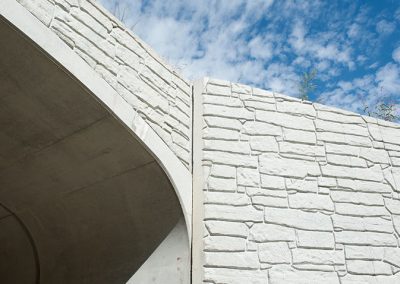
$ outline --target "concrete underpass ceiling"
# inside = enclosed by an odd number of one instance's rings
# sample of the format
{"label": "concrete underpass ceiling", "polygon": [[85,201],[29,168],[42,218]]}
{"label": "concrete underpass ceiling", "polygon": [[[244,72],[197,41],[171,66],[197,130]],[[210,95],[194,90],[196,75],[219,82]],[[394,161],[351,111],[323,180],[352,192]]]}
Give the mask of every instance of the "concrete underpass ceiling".
{"label": "concrete underpass ceiling", "polygon": [[0,19],[0,244],[0,279],[6,283],[125,283],[169,233],[183,214],[173,188],[163,171],[154,159],[127,129],[97,101],[84,87],[5,21]]}

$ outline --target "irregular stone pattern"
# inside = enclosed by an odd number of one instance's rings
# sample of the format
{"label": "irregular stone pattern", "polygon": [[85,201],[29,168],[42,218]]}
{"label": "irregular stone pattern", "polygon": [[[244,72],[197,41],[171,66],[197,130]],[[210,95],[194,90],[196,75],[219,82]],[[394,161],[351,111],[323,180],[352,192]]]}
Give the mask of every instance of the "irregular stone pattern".
{"label": "irregular stone pattern", "polygon": [[158,55],[154,53],[152,49],[134,35],[107,11],[93,0],[16,0],[22,5],[55,33],[62,40],[84,60],[122,96],[141,116],[173,151],[186,167],[190,169],[191,157],[191,84],[183,78],[162,61]]}
{"label": "irregular stone pattern", "polygon": [[342,283],[400,283],[400,164],[400,126],[341,110],[307,102],[242,85],[210,79],[203,90],[203,167],[205,175],[204,191],[205,225],[204,248],[204,283],[249,283],[253,284],[270,283]]}

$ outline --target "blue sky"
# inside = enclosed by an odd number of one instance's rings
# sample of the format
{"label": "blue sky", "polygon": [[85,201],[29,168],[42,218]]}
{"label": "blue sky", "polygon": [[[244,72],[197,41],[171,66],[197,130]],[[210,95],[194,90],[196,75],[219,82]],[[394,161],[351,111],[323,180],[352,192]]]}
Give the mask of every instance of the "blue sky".
{"label": "blue sky", "polygon": [[[247,84],[293,96],[298,96],[298,83],[303,73],[315,68],[318,72],[316,81],[317,87],[310,97],[312,100],[362,113],[365,105],[373,106],[380,102],[390,102],[400,106],[400,0],[345,1],[217,0],[119,0],[121,10],[125,10],[125,23],[167,61],[189,79],[195,79],[208,76]],[[116,0],[99,0],[108,8],[112,10]]]}

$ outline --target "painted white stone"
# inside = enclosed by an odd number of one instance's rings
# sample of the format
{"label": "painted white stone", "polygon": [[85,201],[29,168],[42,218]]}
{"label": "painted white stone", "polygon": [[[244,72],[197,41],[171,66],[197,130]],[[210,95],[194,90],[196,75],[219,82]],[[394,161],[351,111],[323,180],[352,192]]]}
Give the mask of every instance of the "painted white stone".
{"label": "painted white stone", "polygon": [[239,221],[262,222],[263,218],[263,212],[257,210],[252,206],[244,206],[236,207],[220,205],[205,205],[205,220],[210,220],[208,219],[216,220],[235,221]]}
{"label": "painted white stone", "polygon": [[243,223],[237,222],[215,221],[206,221],[205,224],[208,230],[211,235],[220,236],[224,235],[225,236],[239,237],[243,238],[247,238],[248,234],[248,227]]}
{"label": "painted white stone", "polygon": [[352,245],[360,245],[381,246],[388,246],[397,247],[397,241],[395,237],[391,234],[374,232],[369,232],[347,231],[342,231],[338,232],[335,232],[335,239],[337,243],[347,244]]}
{"label": "painted white stone", "polygon": [[307,211],[321,211],[334,212],[334,205],[332,201],[328,195],[323,195],[311,193],[298,193],[294,194],[289,194],[289,204],[290,208],[301,209]]}
{"label": "painted white stone", "polygon": [[265,222],[301,229],[321,231],[333,231],[332,223],[329,216],[322,214],[318,212],[306,212],[299,210],[292,209],[270,208],[265,208]]}
{"label": "painted white stone", "polygon": [[314,117],[317,115],[313,106],[309,104],[300,103],[296,102],[284,101],[282,102],[277,103],[277,111],[285,113],[289,113]]}
{"label": "painted white stone", "polygon": [[378,163],[389,164],[390,162],[390,160],[387,151],[379,149],[369,148],[360,148],[359,155],[362,158],[374,163]]}
{"label": "painted white stone", "polygon": [[341,166],[350,167],[367,167],[367,162],[363,159],[357,157],[340,155],[331,154],[327,154],[327,161],[329,164]]}
{"label": "painted white stone", "polygon": [[385,205],[386,207],[389,212],[393,214],[400,215],[400,200],[396,200],[387,198],[384,199]]}
{"label": "painted white stone", "polygon": [[296,230],[296,241],[297,247],[302,248],[310,248],[329,249],[333,249],[335,245],[335,243],[334,236],[332,232],[324,232],[312,231]]}
{"label": "painted white stone", "polygon": [[350,216],[345,216],[337,214],[332,217],[333,225],[335,230],[340,230],[363,231],[380,232],[389,233],[393,233],[393,227],[391,221],[380,217]]}
{"label": "painted white stone", "polygon": [[240,121],[236,120],[233,118],[227,118],[221,117],[207,116],[209,117],[204,117],[204,120],[206,124],[210,127],[221,128],[230,129],[239,131],[242,127],[242,123]]}
{"label": "painted white stone", "polygon": [[287,142],[279,142],[279,147],[280,153],[286,153],[302,155],[315,157],[316,156],[325,156],[325,151],[323,146],[311,145],[302,144]]}
{"label": "painted white stone", "polygon": [[381,193],[391,193],[392,191],[389,185],[379,182],[374,182],[357,180],[357,181],[349,179],[342,179],[338,178],[337,181],[339,187],[342,188],[351,190],[356,191],[364,192]]}
{"label": "painted white stone", "polygon": [[304,117],[295,116],[284,113],[274,112],[260,111],[256,110],[256,120],[288,128],[303,130],[313,131],[315,130],[314,125],[312,120]]}
{"label": "painted white stone", "polygon": [[248,120],[254,120],[254,113],[243,108],[238,109],[238,108],[231,107],[219,105],[205,104],[203,106],[203,112],[205,116],[215,116],[229,118],[241,119]]}
{"label": "painted white stone", "polygon": [[257,252],[205,252],[205,256],[204,258],[206,267],[220,267],[242,269],[257,269],[259,266],[258,256]]}
{"label": "painted white stone", "polygon": [[285,179],[282,177],[271,175],[269,175],[261,174],[261,187],[265,188],[269,188],[278,190],[280,189],[284,190],[285,188]]}
{"label": "painted white stone", "polygon": [[335,204],[336,212],[337,214],[353,216],[368,217],[372,217],[387,216],[390,214],[389,213],[384,206],[369,206],[356,204],[344,203],[337,203]]}
{"label": "painted white stone", "polygon": [[255,151],[266,152],[278,152],[278,144],[275,137],[267,136],[251,136],[250,139],[250,146],[251,150]]}
{"label": "painted white stone", "polygon": [[206,128],[203,133],[203,137],[204,139],[208,139],[225,140],[238,141],[240,136],[240,132],[236,130],[220,128],[210,127],[211,128]]}
{"label": "painted white stone", "polygon": [[204,250],[206,251],[210,251],[214,252],[216,251],[237,252],[244,252],[245,250],[245,241],[243,238],[239,238],[227,236],[209,236],[204,239]]}
{"label": "painted white stone", "polygon": [[273,207],[288,208],[288,203],[287,198],[284,198],[272,196],[258,195],[256,195],[251,198],[251,200],[253,205],[256,205],[269,207]]}
{"label": "painted white stone", "polygon": [[303,178],[307,176],[316,176],[320,175],[320,170],[318,164],[314,162],[294,160],[293,159],[283,158],[278,155],[269,154],[260,155],[259,161],[260,163],[260,172],[265,174],[282,176]]}
{"label": "painted white stone", "polygon": [[237,167],[237,185],[248,186],[258,186],[260,183],[260,174],[258,170],[256,169],[239,167],[238,169]]}
{"label": "painted white stone", "polygon": [[315,122],[317,131],[330,132],[346,134],[364,136],[368,136],[369,134],[368,129],[364,126],[352,124],[347,124],[331,122],[326,121],[322,120],[316,120]]}
{"label": "painted white stone", "polygon": [[334,250],[308,249],[298,248],[292,250],[293,260],[293,264],[297,264],[308,263],[312,264],[333,265],[344,265],[345,261],[344,252],[339,250]]}
{"label": "painted white stone", "polygon": [[370,138],[365,136],[360,136],[345,134],[341,134],[330,132],[318,132],[316,133],[317,137],[317,140],[327,142],[337,143],[349,145],[354,146],[367,147],[371,147],[372,145]]}
{"label": "painted white stone", "polygon": [[370,193],[357,192],[345,191],[340,191],[332,190],[330,194],[331,197],[334,202],[345,203],[349,203],[365,205],[384,205],[382,196],[380,194]]}
{"label": "painted white stone", "polygon": [[368,260],[369,261],[361,260],[348,260],[347,263],[347,271],[352,274],[373,275],[392,275],[392,271],[390,265],[387,264],[383,262],[378,261],[374,261]]}
{"label": "painted white stone", "polygon": [[291,253],[289,249],[288,244],[285,242],[275,242],[271,243],[263,243],[259,245],[259,256],[260,262],[272,264],[290,264],[291,262]]}
{"label": "painted white stone", "polygon": [[204,203],[207,204],[220,204],[225,205],[240,206],[244,206],[252,204],[250,197],[245,194],[239,193],[234,193],[228,194],[225,192],[208,192],[204,199]]}
{"label": "painted white stone", "polygon": [[318,184],[316,179],[309,180],[305,179],[294,179],[286,178],[285,180],[286,184],[286,188],[289,190],[293,190],[301,192],[306,192],[317,193],[318,191]]}
{"label": "painted white stone", "polygon": [[318,119],[326,120],[341,123],[361,124],[364,124],[364,120],[360,116],[356,115],[345,115],[329,111],[318,110],[318,116],[317,114]]}
{"label": "painted white stone", "polygon": [[249,284],[268,284],[268,275],[266,271],[242,270],[241,269],[239,274],[237,269],[221,268],[214,268],[204,267],[204,281],[207,283],[219,283],[240,284],[244,283]]}
{"label": "painted white stone", "polygon": [[263,122],[255,121],[246,121],[243,125],[243,133],[256,136],[259,135],[265,135],[280,136],[282,135],[282,131],[281,127],[275,125],[269,124]]}
{"label": "painted white stone", "polygon": [[214,191],[219,191],[236,192],[236,182],[234,179],[224,178],[219,178],[211,176],[208,180],[208,186],[209,190]]}
{"label": "painted white stone", "polygon": [[229,83],[227,83],[223,85],[211,84],[209,84],[211,83],[207,84],[206,89],[207,93],[212,94],[220,95],[230,97],[231,95],[231,88]]}
{"label": "painted white stone", "polygon": [[283,136],[285,141],[295,142],[300,143],[315,144],[316,142],[316,135],[314,132],[308,131],[304,131],[287,128],[283,128]]}
{"label": "painted white stone", "polygon": [[323,283],[328,284],[340,284],[337,273],[333,271],[332,272],[310,271],[305,270],[301,271],[302,270],[296,270],[292,268],[288,265],[276,265],[271,268],[269,272],[269,280],[270,280],[269,284],[282,284],[286,283],[307,284],[319,284]]}
{"label": "painted white stone", "polygon": [[381,182],[383,179],[383,175],[380,167],[376,165],[370,168],[354,168],[338,166],[328,165],[322,165],[321,168],[322,174],[328,176],[342,178],[349,178],[370,181],[374,181]]}
{"label": "painted white stone", "polygon": [[221,151],[210,151],[204,150],[203,153],[203,160],[212,162],[213,163],[217,164],[221,164],[233,166],[240,166],[244,167],[257,168],[258,164],[258,160],[256,156],[243,155],[234,153],[230,153]]}
{"label": "painted white stone", "polygon": [[346,245],[345,248],[346,259],[350,259],[369,260],[383,260],[384,256],[384,249],[383,247],[361,246],[356,246]]}
{"label": "painted white stone", "polygon": [[221,178],[235,178],[236,176],[236,168],[231,166],[215,164],[216,165],[212,165],[211,172],[211,176]]}
{"label": "painted white stone", "polygon": [[271,224],[257,223],[252,226],[250,230],[249,236],[249,240],[259,242],[265,242],[286,241],[295,241],[295,233],[294,229],[282,226]]}

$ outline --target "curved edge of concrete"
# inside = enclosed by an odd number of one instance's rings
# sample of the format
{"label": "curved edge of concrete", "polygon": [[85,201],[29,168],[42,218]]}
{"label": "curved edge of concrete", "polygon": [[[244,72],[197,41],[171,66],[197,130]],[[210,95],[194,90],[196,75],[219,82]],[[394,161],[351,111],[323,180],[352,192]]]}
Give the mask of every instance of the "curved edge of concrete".
{"label": "curved edge of concrete", "polygon": [[71,74],[75,79],[92,93],[96,99],[100,102],[132,133],[154,157],[165,172],[174,188],[180,202],[184,216],[188,234],[189,246],[191,248],[192,208],[192,179],[191,174],[188,170],[155,132],[119,94],[103,79],[81,58],[50,30],[18,3],[14,0],[2,0],[2,5],[0,5],[0,16],[2,16],[45,52],[60,66]]}

